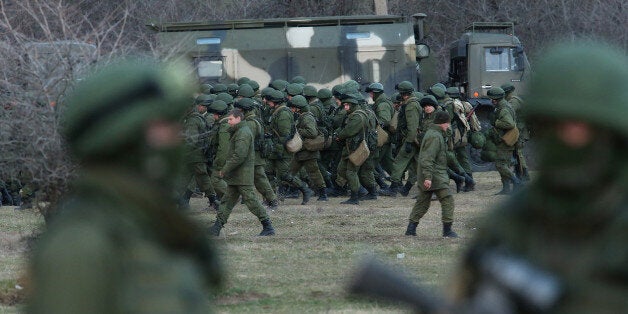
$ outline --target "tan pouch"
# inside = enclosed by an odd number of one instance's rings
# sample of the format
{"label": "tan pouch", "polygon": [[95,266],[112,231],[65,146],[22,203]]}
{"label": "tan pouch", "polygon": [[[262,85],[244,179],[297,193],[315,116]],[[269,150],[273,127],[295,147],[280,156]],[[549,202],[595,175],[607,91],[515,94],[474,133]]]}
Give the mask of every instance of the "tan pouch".
{"label": "tan pouch", "polygon": [[366,140],[362,140],[358,146],[354,151],[350,153],[348,157],[351,162],[356,166],[361,166],[366,160],[369,156],[370,155],[370,151],[367,145]]}
{"label": "tan pouch", "polygon": [[331,138],[329,137],[326,138],[325,136],[319,133],[320,134],[316,137],[311,139],[303,139],[303,146],[306,150],[311,151],[319,151],[329,147],[331,144]]}
{"label": "tan pouch", "polygon": [[295,153],[301,150],[303,146],[303,141],[298,131],[296,131],[292,139],[288,140],[285,146],[288,151],[292,153]]}
{"label": "tan pouch", "polygon": [[377,127],[377,146],[380,147],[381,147],[387,143],[388,143],[389,139],[389,136],[387,132],[379,125]]}
{"label": "tan pouch", "polygon": [[501,137],[505,144],[509,146],[512,146],[517,143],[517,142],[519,138],[519,131],[517,127],[513,127],[515,128],[509,130]]}

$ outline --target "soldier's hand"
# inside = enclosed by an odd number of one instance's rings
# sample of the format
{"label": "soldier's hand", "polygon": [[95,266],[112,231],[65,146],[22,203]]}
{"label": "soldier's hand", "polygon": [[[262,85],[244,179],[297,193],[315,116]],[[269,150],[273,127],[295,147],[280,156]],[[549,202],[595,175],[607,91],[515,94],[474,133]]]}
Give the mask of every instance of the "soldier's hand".
{"label": "soldier's hand", "polygon": [[221,179],[222,178],[224,177],[224,173],[221,171],[219,171],[218,175]]}
{"label": "soldier's hand", "polygon": [[409,154],[410,153],[412,152],[413,146],[412,148],[412,143],[408,142],[406,142],[405,145],[405,152]]}
{"label": "soldier's hand", "polygon": [[424,180],[423,185],[426,190],[430,189],[432,184],[432,181],[430,180],[426,180],[428,179]]}

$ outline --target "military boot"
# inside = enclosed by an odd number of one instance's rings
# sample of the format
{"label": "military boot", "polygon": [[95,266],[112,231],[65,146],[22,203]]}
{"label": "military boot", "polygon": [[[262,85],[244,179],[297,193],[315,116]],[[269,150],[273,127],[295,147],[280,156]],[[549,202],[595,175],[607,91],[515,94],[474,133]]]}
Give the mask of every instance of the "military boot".
{"label": "military boot", "polygon": [[295,199],[299,198],[300,195],[299,194],[301,190],[301,188],[291,187],[293,186],[288,186],[287,189],[286,198],[290,198]]}
{"label": "military boot", "polygon": [[302,202],[301,205],[306,205],[311,197],[312,197],[314,193],[304,182],[299,188],[303,196]]}
{"label": "military boot", "polygon": [[222,228],[223,228],[223,224],[217,219],[211,227],[209,228],[208,233],[212,236],[218,237]]}
{"label": "military boot", "polygon": [[263,229],[259,235],[260,236],[270,236],[275,235],[275,231],[271,223],[270,219],[266,219],[260,222],[262,223]]}
{"label": "military boot", "polygon": [[193,193],[191,190],[187,189],[186,189],[184,193],[180,196],[178,203],[178,208],[182,210],[190,210],[190,200]]}
{"label": "military boot", "polygon": [[337,185],[333,185],[335,186],[327,192],[329,196],[336,197],[342,196],[346,196],[347,194],[347,190],[345,187],[341,187]]}
{"label": "military boot", "polygon": [[272,200],[271,200],[266,203],[268,207],[269,210],[273,211],[277,209],[279,204],[278,199],[274,199]]}
{"label": "military boot", "polygon": [[377,186],[373,186],[367,189],[369,194],[359,197],[359,200],[377,200]]}
{"label": "military boot", "polygon": [[318,201],[328,201],[327,192],[326,194],[326,189],[325,187],[321,187],[320,189],[319,187],[319,196],[317,200]]}
{"label": "military boot", "polygon": [[443,231],[442,236],[446,238],[458,238],[458,237],[457,233],[452,230],[452,223],[450,222],[446,223],[443,223]]}
{"label": "military boot", "polygon": [[287,191],[287,186],[283,184],[282,184],[280,185],[279,186],[277,192],[278,199],[283,202],[285,200]]}
{"label": "military boot", "polygon": [[384,189],[380,188],[378,192],[378,195],[383,196],[389,196],[394,197],[396,196],[396,192],[393,192],[389,189]]}
{"label": "military boot", "polygon": [[354,192],[352,191],[349,199],[340,203],[341,204],[348,204],[359,205],[359,196],[358,192]]}
{"label": "military boot", "polygon": [[396,195],[399,191],[400,187],[401,189],[401,185],[399,182],[395,182],[393,181],[390,186],[389,190],[388,190],[389,192],[387,196],[396,197]]}
{"label": "military boot", "polygon": [[362,197],[367,195],[368,194],[368,190],[363,186],[361,184],[358,192],[359,197]]}
{"label": "military boot", "polygon": [[409,191],[412,189],[413,185],[414,184],[410,181],[407,181],[403,187],[402,186],[399,192],[401,195],[405,197],[409,195]]}
{"label": "military boot", "polygon": [[465,173],[464,176],[465,180],[465,184],[463,190],[463,192],[475,191],[475,183],[471,174],[469,174]]}
{"label": "military boot", "polygon": [[530,176],[527,168],[524,168],[522,174],[521,179],[523,182],[527,182],[530,181]]}
{"label": "military boot", "polygon": [[409,222],[408,226],[407,227],[407,231],[406,229],[405,235],[410,236],[416,236],[416,229],[418,225],[418,223],[416,222]]}
{"label": "military boot", "polygon": [[508,179],[503,179],[501,180],[502,184],[502,190],[495,194],[496,195],[506,195],[511,193],[510,182],[510,180]]}
{"label": "military boot", "polygon": [[452,172],[450,173],[449,174],[450,178],[455,181],[456,187],[456,193],[459,193],[462,188],[464,183],[465,183],[465,177],[462,176],[457,174],[457,173]]}
{"label": "military boot", "polygon": [[219,200],[218,200],[216,195],[208,195],[207,197],[208,199],[210,208],[212,208],[217,211],[220,205],[220,204]]}
{"label": "military boot", "polygon": [[388,189],[389,187],[390,186],[386,184],[383,178],[383,177],[378,175],[378,176],[375,177],[376,182],[380,188],[381,189]]}

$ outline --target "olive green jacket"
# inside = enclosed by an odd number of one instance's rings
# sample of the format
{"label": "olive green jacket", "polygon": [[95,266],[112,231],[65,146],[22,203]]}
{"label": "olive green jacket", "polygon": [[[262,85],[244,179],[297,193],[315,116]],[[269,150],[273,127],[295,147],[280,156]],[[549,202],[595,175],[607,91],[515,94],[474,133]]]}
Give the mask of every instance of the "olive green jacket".
{"label": "olive green jacket", "polygon": [[230,139],[228,155],[224,167],[222,168],[223,178],[228,185],[254,185],[254,144],[253,135],[245,120],[230,128],[232,135]]}
{"label": "olive green jacket", "polygon": [[109,167],[85,172],[73,186],[73,195],[67,198],[45,232],[38,240],[31,262],[31,279],[34,289],[26,313],[107,313],[208,313],[207,299],[208,287],[220,280],[220,272],[215,253],[202,230],[183,213],[176,210],[168,192],[126,169]]}
{"label": "olive green jacket", "polygon": [[185,137],[186,147],[186,161],[191,163],[206,162],[204,151],[208,146],[209,132],[209,127],[204,116],[195,111],[192,111],[186,115],[183,121],[183,132]]}
{"label": "olive green jacket", "polygon": [[422,110],[420,106],[419,101],[416,97],[411,96],[401,105],[401,110],[404,110],[404,114],[400,114],[400,118],[404,121],[398,121],[401,127],[400,132],[404,138],[404,142],[409,142],[414,143],[417,139],[417,134],[420,124],[420,117]]}
{"label": "olive green jacket", "polygon": [[[296,128],[299,133],[304,141],[317,137],[319,133],[314,115],[310,111],[305,111],[300,114],[296,122]],[[294,158],[299,161],[320,158],[320,151],[309,151],[304,149],[294,154]]]}
{"label": "olive green jacket", "polygon": [[518,96],[510,94],[505,98],[510,104],[514,111],[516,116],[516,124],[520,131],[520,140],[530,140],[530,131],[527,126],[526,121],[520,113],[524,105],[523,100]]}
{"label": "olive green jacket", "polygon": [[229,119],[226,117],[220,117],[213,126],[212,134],[213,136],[211,143],[215,152],[214,159],[212,163],[212,171],[220,171],[223,167],[226,161],[228,154],[230,143],[230,139],[231,135],[229,131],[230,127],[227,121]]}
{"label": "olive green jacket", "polygon": [[355,150],[364,137],[366,131],[368,127],[368,121],[364,114],[360,113],[356,111],[364,111],[360,109],[355,110],[355,109],[348,113],[344,127],[340,131],[337,136],[340,141],[344,142],[342,150],[342,156],[345,157],[349,155],[353,150]]}
{"label": "olive green jacket", "polygon": [[420,189],[425,190],[423,186],[424,180],[432,180],[432,185],[429,191],[444,189],[449,188],[449,178],[447,172],[447,146],[444,139],[445,133],[438,125],[432,124],[428,129],[421,143],[418,159],[419,159],[418,168],[418,184]]}
{"label": "olive green jacket", "polygon": [[386,130],[387,130],[390,124],[392,117],[394,113],[394,109],[392,103],[388,97],[385,93],[381,93],[374,101],[372,108],[377,118],[379,124]]}
{"label": "olive green jacket", "polygon": [[291,137],[294,133],[294,116],[292,111],[284,104],[283,104],[273,109],[270,121],[270,130],[272,134],[275,145],[275,150],[269,159],[281,159],[290,158],[291,153],[286,150],[285,144]]}
{"label": "olive green jacket", "polygon": [[497,138],[493,138],[496,141],[497,149],[504,149],[509,150],[514,148],[505,144],[501,138],[507,131],[513,129],[516,125],[516,118],[514,110],[506,100],[502,98],[495,109],[495,119],[493,125],[496,131]]}
{"label": "olive green jacket", "polygon": [[[245,120],[249,127],[253,135],[254,141],[262,141],[264,136],[264,129],[262,123],[258,119],[256,114],[253,109],[245,114]],[[262,166],[266,164],[265,159],[261,157],[259,150],[255,150],[255,159],[254,166]]]}

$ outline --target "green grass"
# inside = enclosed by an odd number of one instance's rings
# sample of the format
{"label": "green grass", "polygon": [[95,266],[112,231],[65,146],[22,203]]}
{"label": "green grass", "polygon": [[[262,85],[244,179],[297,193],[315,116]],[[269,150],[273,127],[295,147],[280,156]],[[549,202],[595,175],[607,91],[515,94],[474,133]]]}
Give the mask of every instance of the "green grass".
{"label": "green grass", "polygon": [[[441,239],[440,204],[433,201],[432,207],[419,225],[417,237],[402,236],[414,201],[411,197],[381,198],[376,201],[363,201],[360,206],[339,205],[345,198],[333,198],[328,202],[317,202],[314,197],[308,205],[300,206],[300,200],[286,200],[277,211],[270,213],[277,235],[273,237],[255,237],[261,230],[261,226],[255,217],[242,205],[237,206],[220,236],[215,242],[219,249],[226,281],[213,300],[216,311],[226,313],[257,313],[261,312],[284,313],[316,313],[325,312],[334,313],[405,312],[409,309],[400,305],[348,297],[345,289],[356,265],[364,256],[375,255],[382,261],[414,282],[434,292],[444,292],[453,273],[458,258],[477,226],[478,219],[489,207],[501,198],[492,196],[500,187],[498,173],[476,173],[478,183],[476,192],[454,194],[456,206],[454,229],[461,235],[460,239]],[[42,219],[34,209],[21,212],[3,206],[0,213],[0,291],[13,289],[22,274],[26,253],[26,238],[42,229]],[[193,199],[191,216],[208,227],[216,214],[200,210],[207,205],[205,199]],[[19,307],[2,304],[0,313],[15,313]],[[398,253],[404,253],[404,259],[397,258]],[[415,187],[410,196],[417,194]]]}

